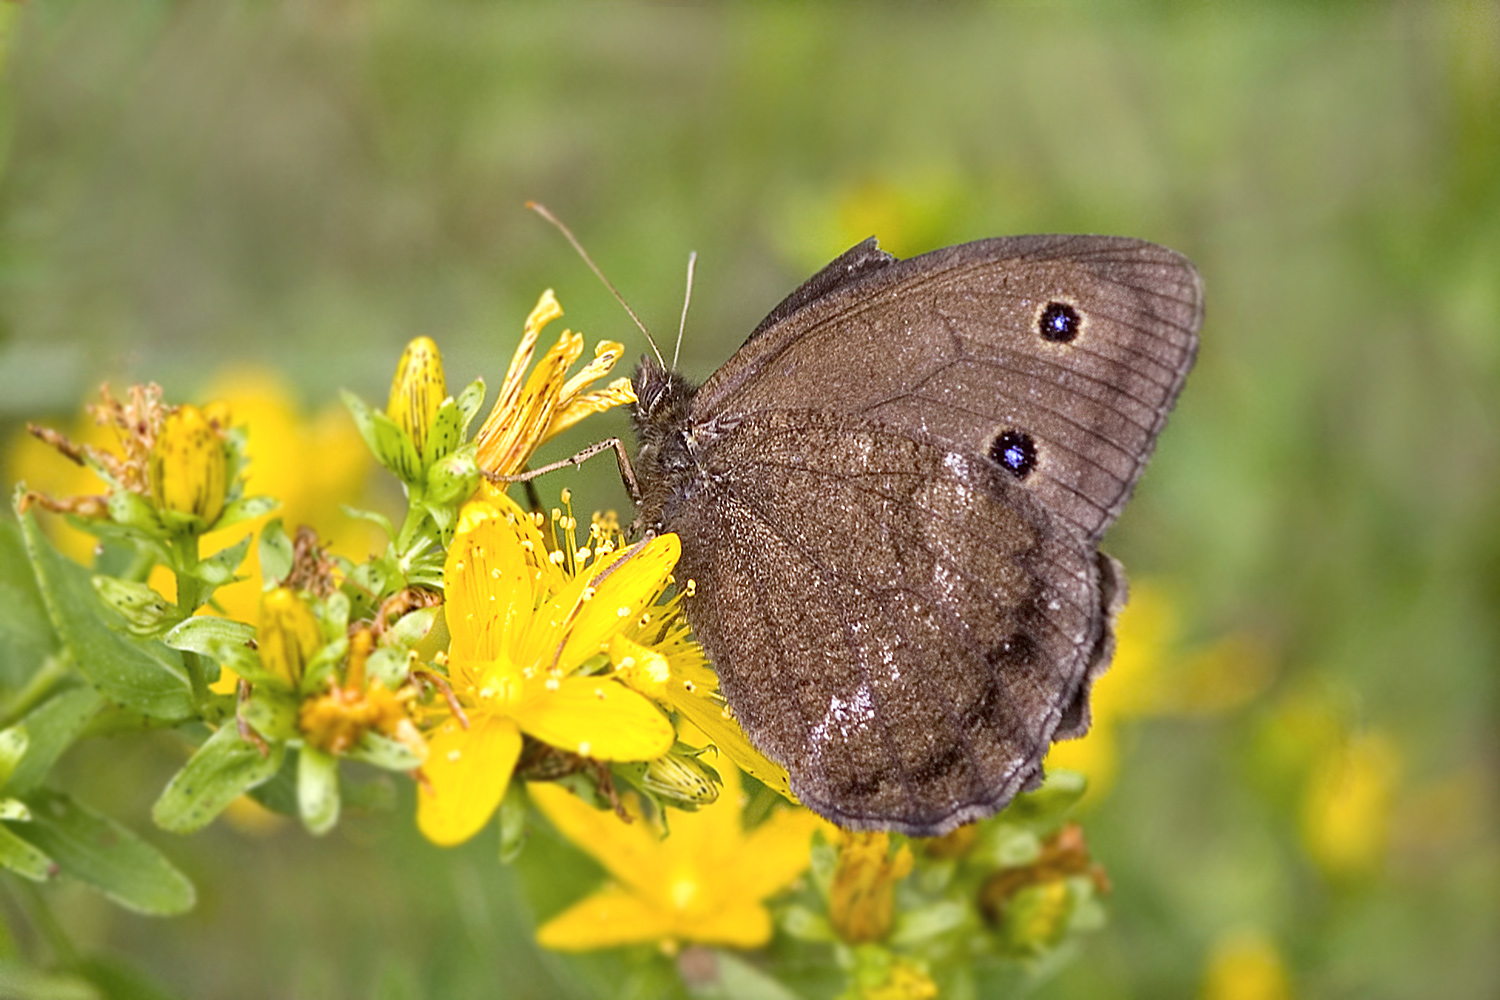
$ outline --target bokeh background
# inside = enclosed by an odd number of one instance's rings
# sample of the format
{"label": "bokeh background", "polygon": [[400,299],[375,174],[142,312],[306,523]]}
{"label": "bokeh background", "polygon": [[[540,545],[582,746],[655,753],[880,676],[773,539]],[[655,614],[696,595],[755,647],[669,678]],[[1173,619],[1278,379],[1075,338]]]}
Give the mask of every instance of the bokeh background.
{"label": "bokeh background", "polygon": [[[5,65],[0,144],[0,411],[5,481],[49,482],[38,452],[13,433],[27,417],[66,423],[101,381],[158,380],[176,400],[228,394],[253,423],[258,484],[351,551],[369,543],[334,504],[346,496],[395,510],[397,499],[362,464],[348,419],[329,407],[341,386],[380,401],[402,344],[421,333],[441,342],[452,383],[501,376],[529,307],[553,286],[573,328],[644,351],[643,339],[557,234],[521,206],[536,198],[566,219],[660,339],[675,336],[688,251],[700,252],[682,367],[706,376],[785,292],[845,247],[873,233],[900,256],[987,235],[1050,231],[1124,233],[1166,243],[1196,260],[1210,291],[1200,361],[1135,500],[1107,541],[1139,584],[1133,653],[1102,683],[1099,733],[1067,754],[1096,777],[1081,818],[1114,883],[1110,924],[1034,990],[1041,997],[1493,997],[1500,989],[1500,847],[1496,803],[1500,571],[1500,12],[1494,3],[1030,5],[518,6],[402,0],[189,3],[161,0],[0,0]],[[159,844],[200,886],[199,908],[172,921],[132,916],[73,886],[46,890],[67,946],[132,965],[142,997],[467,997],[612,996],[623,958],[559,959],[530,944],[534,922],[593,884],[598,871],[540,835],[528,864],[502,868],[491,837],[445,852],[416,837],[403,787],[393,810],[351,816],[324,841],[247,812],[186,840],[152,830],[148,806],[184,751],[168,739],[95,739],[63,760],[64,781]],[[546,483],[571,486],[586,506],[628,508],[609,461]],[[60,938],[14,920],[0,953],[48,954]],[[626,424],[613,415],[553,444],[556,457]],[[0,909],[22,910],[8,879]]]}

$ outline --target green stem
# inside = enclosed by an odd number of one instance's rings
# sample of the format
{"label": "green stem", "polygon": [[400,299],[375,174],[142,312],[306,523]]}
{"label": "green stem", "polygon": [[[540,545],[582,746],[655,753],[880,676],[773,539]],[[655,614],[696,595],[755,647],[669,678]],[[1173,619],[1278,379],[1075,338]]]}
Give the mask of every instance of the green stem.
{"label": "green stem", "polygon": [[7,700],[0,710],[0,728],[6,728],[27,714],[50,694],[60,680],[66,677],[72,668],[72,657],[64,650],[45,659],[39,669],[33,674],[24,687]]}
{"label": "green stem", "polygon": [[394,546],[397,552],[407,551],[427,514],[423,501],[426,490],[417,486],[408,486],[408,509],[403,524],[394,541]]}
{"label": "green stem", "polygon": [[[199,561],[198,548],[199,540],[196,534],[177,535],[172,541],[176,575],[177,607],[185,618],[194,614],[202,603],[203,585],[195,574]],[[212,695],[208,687],[205,668],[201,658],[197,653],[182,650],[181,657],[189,677],[194,704],[200,715],[207,718],[213,714]]]}

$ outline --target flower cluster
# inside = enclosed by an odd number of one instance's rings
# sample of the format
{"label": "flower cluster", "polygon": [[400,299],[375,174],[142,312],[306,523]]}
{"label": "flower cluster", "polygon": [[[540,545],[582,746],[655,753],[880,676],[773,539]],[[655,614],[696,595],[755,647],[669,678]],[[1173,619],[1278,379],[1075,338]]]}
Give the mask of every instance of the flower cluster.
{"label": "flower cluster", "polygon": [[[347,761],[411,778],[418,829],[435,845],[459,845],[495,825],[505,861],[519,857],[536,816],[603,865],[611,881],[543,922],[537,941],[561,952],[642,945],[690,981],[734,970],[740,988],[763,974],[712,949],[758,949],[769,955],[819,948],[845,971],[849,998],[923,998],[960,981],[943,969],[985,954],[1022,958],[1046,952],[1096,918],[1103,879],[1063,814],[1083,786],[1062,773],[999,818],[931,843],[837,830],[794,802],[786,770],[757,752],[738,725],[682,612],[695,583],[674,578],[681,542],[672,534],[632,538],[611,513],[580,525],[567,490],[551,510],[526,509],[506,493],[539,445],[587,416],[634,400],[628,379],[603,384],[624,348],[604,341],[575,375],[585,338],[567,329],[538,357],[539,336],[562,312],[550,290],[532,311],[488,417],[471,433],[487,393],[479,378],[452,396],[437,344],[419,337],[401,355],[384,409],[346,393],[344,402],[371,454],[405,489],[405,517],[355,512],[385,535],[379,552],[355,561],[303,526],[288,531],[270,498],[248,496],[248,432],[225,403],[169,405],[155,386],[132,388],[123,402],[106,393],[94,417],[116,439],[112,449],[37,427],[31,434],[98,477],[101,492],[60,498],[19,491],[20,539],[63,655],[37,679],[34,710],[0,733],[0,821],[0,864],[37,879],[68,863],[48,856],[45,824],[70,814],[37,790],[35,767],[21,766],[33,731],[56,743],[111,712],[110,729],[169,727],[191,745],[185,763],[160,794],[151,815],[163,830],[192,833],[247,796],[322,835],[339,823],[344,801],[375,799]],[[191,887],[161,858],[157,881],[134,873],[128,906],[169,913],[191,904]],[[102,542],[90,573],[54,550],[31,509],[55,511]],[[121,866],[135,872],[152,849],[120,827]],[[216,591],[242,581],[259,589],[255,601],[217,602]],[[78,877],[98,877],[97,858]]]}

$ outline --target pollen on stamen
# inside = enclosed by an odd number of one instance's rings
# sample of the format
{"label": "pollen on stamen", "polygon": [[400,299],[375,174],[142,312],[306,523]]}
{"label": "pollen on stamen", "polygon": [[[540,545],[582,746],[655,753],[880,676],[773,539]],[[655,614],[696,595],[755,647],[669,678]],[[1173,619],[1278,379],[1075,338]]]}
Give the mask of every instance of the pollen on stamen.
{"label": "pollen on stamen", "polygon": [[591,587],[585,587],[580,593],[580,600],[585,602],[591,600],[596,594],[595,588]]}
{"label": "pollen on stamen", "polygon": [[617,609],[617,616],[621,618],[629,617],[633,610],[628,606],[622,606]]}
{"label": "pollen on stamen", "polygon": [[582,561],[586,561],[593,555],[589,548],[585,547],[577,550],[577,558]]}
{"label": "pollen on stamen", "polygon": [[587,741],[581,741],[578,746],[578,754],[581,756],[588,756],[591,750],[591,743]]}
{"label": "pollen on stamen", "polygon": [[563,504],[570,504],[572,497],[570,488],[563,488],[560,492],[560,499]]}
{"label": "pollen on stamen", "polygon": [[644,627],[650,624],[652,620],[652,616],[649,612],[641,616],[638,623],[640,627]]}
{"label": "pollen on stamen", "polygon": [[696,592],[696,581],[690,578],[687,582],[685,588],[686,595],[690,597],[694,596]]}
{"label": "pollen on stamen", "polygon": [[619,669],[623,670],[628,669],[634,666],[636,662],[635,658],[632,656],[625,656],[620,662]]}
{"label": "pollen on stamen", "polygon": [[685,680],[683,683],[683,687],[686,692],[690,694],[696,692],[696,686],[694,682]]}
{"label": "pollen on stamen", "polygon": [[479,697],[485,699],[489,699],[494,697],[496,693],[494,689],[488,686],[480,690]]}
{"label": "pollen on stamen", "polygon": [[534,551],[534,543],[528,539],[523,539],[521,542],[521,546],[525,552],[530,552]]}
{"label": "pollen on stamen", "polygon": [[561,550],[557,551],[553,551],[549,556],[549,559],[553,564],[561,566],[565,560],[565,554]]}
{"label": "pollen on stamen", "polygon": [[549,677],[544,683],[545,688],[549,691],[557,691],[560,687],[560,680],[555,677]]}
{"label": "pollen on stamen", "polygon": [[457,749],[452,749],[447,755],[448,762],[457,762],[462,756],[461,750]]}

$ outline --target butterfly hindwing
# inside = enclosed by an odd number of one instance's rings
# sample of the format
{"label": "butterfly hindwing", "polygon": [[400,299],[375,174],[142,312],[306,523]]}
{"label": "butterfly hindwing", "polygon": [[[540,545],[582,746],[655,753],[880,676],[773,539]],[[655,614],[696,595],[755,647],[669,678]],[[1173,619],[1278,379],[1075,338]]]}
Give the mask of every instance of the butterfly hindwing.
{"label": "butterfly hindwing", "polygon": [[791,771],[795,793],[819,812],[848,827],[879,826],[927,836],[990,812],[1033,779],[1066,706],[1073,702],[1102,628],[1094,555],[1067,533],[1051,529],[1047,512],[1003,473],[984,460],[858,417],[803,410],[762,412],[701,438],[710,462],[700,486],[682,496],[667,525],[684,539],[679,575],[696,581],[688,615],[719,673],[723,691],[756,743]]}

